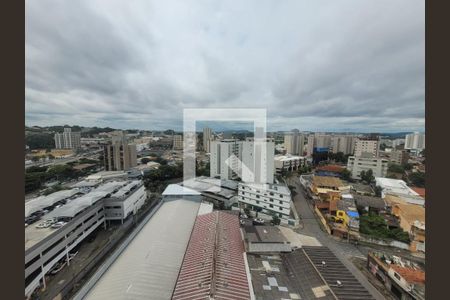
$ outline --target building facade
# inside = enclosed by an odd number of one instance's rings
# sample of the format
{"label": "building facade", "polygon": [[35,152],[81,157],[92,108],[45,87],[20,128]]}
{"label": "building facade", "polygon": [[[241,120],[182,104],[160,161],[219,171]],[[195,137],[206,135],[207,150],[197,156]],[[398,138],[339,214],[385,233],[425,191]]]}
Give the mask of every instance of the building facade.
{"label": "building facade", "polygon": [[289,189],[287,186],[275,184],[261,184],[239,183],[238,188],[238,200],[241,207],[248,207],[253,210],[259,211],[265,214],[270,215],[276,214],[280,218],[286,220],[290,218],[291,208],[291,194]]}
{"label": "building facade", "polygon": [[387,173],[388,167],[388,160],[383,158],[372,157],[369,155],[367,156],[352,156],[348,158],[347,168],[351,173],[353,179],[361,179],[360,175],[362,171],[366,172],[371,169],[374,177],[385,177]]}
{"label": "building facade", "polygon": [[173,149],[176,150],[183,150],[183,136],[181,135],[174,135],[173,138]]}
{"label": "building facade", "polygon": [[210,128],[203,128],[203,150],[208,153],[210,153],[210,146],[212,139],[212,129]]}
{"label": "building facade", "polygon": [[331,149],[330,149],[332,153],[336,153],[341,152],[345,155],[354,153],[355,147],[356,137],[348,135],[349,136],[335,136],[331,137]]}
{"label": "building facade", "polygon": [[79,132],[73,132],[72,133],[71,128],[64,128],[64,132],[62,133],[56,133],[54,137],[55,143],[55,148],[58,149],[72,149],[77,150],[81,149],[81,133]]}
{"label": "building facade", "polygon": [[395,151],[391,151],[390,154],[389,160],[392,164],[393,163],[401,165],[408,163],[409,158],[409,154],[407,151],[403,150],[393,150]]}
{"label": "building facade", "polygon": [[368,138],[359,138],[356,140],[355,147],[354,156],[359,157],[365,155],[369,155],[372,157],[378,157],[379,153],[379,148],[380,144],[378,138],[374,137],[370,137]]}
{"label": "building facade", "polygon": [[103,151],[105,171],[117,171],[128,170],[133,167],[137,166],[137,152],[135,144],[128,144],[126,137],[123,134],[123,132],[117,132],[112,135],[112,140],[110,144],[104,145]]}
{"label": "building facade", "polygon": [[302,133],[301,135],[298,130],[294,128],[291,132],[284,135],[284,145],[287,154],[296,155],[303,155],[305,141],[305,137]]}
{"label": "building facade", "polygon": [[252,138],[247,138],[246,141],[240,141],[233,139],[224,139],[220,141],[212,141],[210,145],[210,176],[219,178],[223,180],[230,180],[240,178],[246,182],[273,183],[274,177],[274,143],[272,139],[266,139],[261,142],[257,142]]}
{"label": "building facade", "polygon": [[284,172],[290,172],[295,171],[304,166],[306,162],[306,158],[302,156],[284,155],[277,155],[274,157],[274,161],[275,173],[277,174],[281,174]]}
{"label": "building facade", "polygon": [[405,149],[412,150],[421,150],[425,149],[425,134],[423,133],[416,132],[412,134],[407,134],[405,138]]}

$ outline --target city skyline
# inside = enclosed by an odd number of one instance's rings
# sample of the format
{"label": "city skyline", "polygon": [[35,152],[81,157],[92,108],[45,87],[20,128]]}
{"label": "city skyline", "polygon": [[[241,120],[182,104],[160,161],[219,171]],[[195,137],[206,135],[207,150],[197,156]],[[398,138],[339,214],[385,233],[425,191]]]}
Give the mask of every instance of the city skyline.
{"label": "city skyline", "polygon": [[163,130],[171,128],[181,130],[183,108],[203,107],[268,108],[268,131],[288,130],[376,132],[424,131],[425,119],[424,70],[424,1],[379,1],[372,3],[345,1],[339,3],[307,2],[226,3],[201,5],[197,2],[143,2],[129,7],[117,2],[67,2],[41,1],[26,3],[26,70],[25,113],[27,125],[75,124],[90,126]]}

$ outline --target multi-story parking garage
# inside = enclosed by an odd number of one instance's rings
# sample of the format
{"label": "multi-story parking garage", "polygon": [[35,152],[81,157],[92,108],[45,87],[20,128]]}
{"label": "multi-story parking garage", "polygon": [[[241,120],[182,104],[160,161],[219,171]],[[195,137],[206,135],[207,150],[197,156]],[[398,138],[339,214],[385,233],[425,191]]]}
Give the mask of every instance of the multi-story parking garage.
{"label": "multi-story parking garage", "polygon": [[[146,197],[145,189],[141,181],[128,181],[124,180],[107,182],[92,190],[86,194],[70,200],[65,204],[55,209],[41,218],[45,220],[52,219],[67,222],[59,228],[47,227],[39,228],[39,222],[25,228],[25,296],[31,295],[36,288],[41,285],[45,286],[45,275],[64,259],[69,263],[69,253],[95,230],[102,225],[106,228],[106,220],[122,220],[135,213],[144,204]],[[65,196],[79,194],[74,192],[65,192]],[[110,209],[110,203],[115,203],[114,206],[119,209]],[[61,195],[50,199],[63,197]]]}

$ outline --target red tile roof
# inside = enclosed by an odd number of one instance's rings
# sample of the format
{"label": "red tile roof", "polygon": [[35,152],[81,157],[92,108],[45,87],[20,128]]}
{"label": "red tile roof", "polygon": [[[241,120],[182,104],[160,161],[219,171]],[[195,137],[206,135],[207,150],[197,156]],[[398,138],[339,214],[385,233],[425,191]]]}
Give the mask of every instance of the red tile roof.
{"label": "red tile roof", "polygon": [[411,187],[411,189],[417,193],[422,197],[425,198],[425,188],[415,187]]}
{"label": "red tile roof", "polygon": [[172,299],[176,300],[183,299],[208,299],[211,294],[216,299],[229,299],[231,300],[250,299],[249,289],[244,259],[244,248],[240,228],[239,217],[225,212],[216,211],[211,213],[198,216],[188,245],[173,295]]}

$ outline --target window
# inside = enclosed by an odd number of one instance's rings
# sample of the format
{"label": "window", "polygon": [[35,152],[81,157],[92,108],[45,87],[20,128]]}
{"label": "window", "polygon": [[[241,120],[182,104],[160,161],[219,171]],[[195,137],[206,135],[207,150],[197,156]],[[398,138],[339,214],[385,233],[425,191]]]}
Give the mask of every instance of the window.
{"label": "window", "polygon": [[256,201],[256,204],[259,204],[260,202],[261,201]]}
{"label": "window", "polygon": [[280,200],[279,203],[282,204],[283,204],[283,201]]}
{"label": "window", "polygon": [[399,280],[401,280],[401,278],[399,274],[395,272],[394,273],[394,277]]}
{"label": "window", "polygon": [[283,195],[280,195],[280,198],[283,198]]}
{"label": "window", "polygon": [[279,206],[279,210],[282,210],[284,208],[280,207]]}
{"label": "window", "polygon": [[272,208],[274,207],[273,204],[269,204],[269,207]]}
{"label": "window", "polygon": [[245,195],[245,192],[242,191],[242,195]]}
{"label": "window", "polygon": [[259,199],[261,197],[259,195],[255,195],[257,196],[255,197]]}
{"label": "window", "polygon": [[274,201],[271,197],[269,200],[270,202],[274,202]]}

